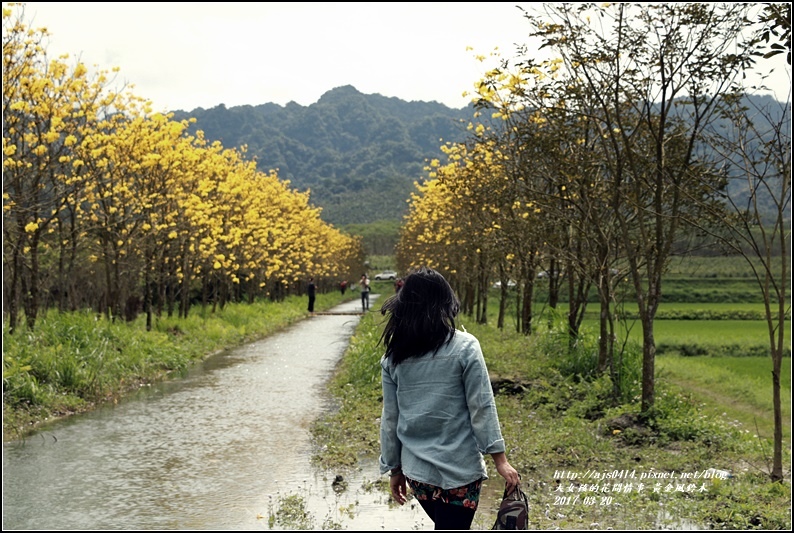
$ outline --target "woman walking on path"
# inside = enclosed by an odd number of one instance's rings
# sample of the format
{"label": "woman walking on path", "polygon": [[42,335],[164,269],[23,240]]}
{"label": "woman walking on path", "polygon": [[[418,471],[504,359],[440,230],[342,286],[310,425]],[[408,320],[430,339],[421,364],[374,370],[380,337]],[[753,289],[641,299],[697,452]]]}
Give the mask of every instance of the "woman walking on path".
{"label": "woman walking on path", "polygon": [[508,462],[488,373],[479,342],[472,334],[455,329],[455,318],[459,309],[459,301],[445,278],[433,269],[422,267],[407,276],[401,290],[384,302],[380,312],[389,315],[381,340],[386,351],[381,359],[383,400],[380,434],[380,473],[390,472],[391,497],[402,506],[406,501],[406,490],[408,485],[425,512],[433,521],[436,529],[470,529],[478,505],[482,481],[488,478],[483,454],[490,454],[498,472],[505,480],[508,493],[519,484],[519,474]]}

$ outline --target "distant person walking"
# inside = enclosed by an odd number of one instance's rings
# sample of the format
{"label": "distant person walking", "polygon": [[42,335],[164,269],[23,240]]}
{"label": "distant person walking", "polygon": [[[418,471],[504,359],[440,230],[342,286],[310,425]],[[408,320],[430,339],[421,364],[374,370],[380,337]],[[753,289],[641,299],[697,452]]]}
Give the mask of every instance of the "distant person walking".
{"label": "distant person walking", "polygon": [[314,308],[316,296],[316,288],[313,277],[310,277],[307,289],[308,299],[308,311],[314,316]]}
{"label": "distant person walking", "polygon": [[342,282],[341,280],[340,287],[341,295],[344,295],[346,291],[347,285],[348,284],[347,280],[343,280]]}
{"label": "distant person walking", "polygon": [[362,274],[359,284],[361,292],[362,311],[368,311],[370,302],[369,298],[370,288],[369,280],[365,274]]}

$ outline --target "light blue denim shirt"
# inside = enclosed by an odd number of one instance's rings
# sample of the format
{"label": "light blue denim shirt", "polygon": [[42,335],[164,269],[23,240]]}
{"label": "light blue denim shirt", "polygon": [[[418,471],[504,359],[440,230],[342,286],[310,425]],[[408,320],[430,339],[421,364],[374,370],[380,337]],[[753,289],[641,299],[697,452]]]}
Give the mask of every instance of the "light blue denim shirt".
{"label": "light blue denim shirt", "polygon": [[406,477],[446,489],[461,487],[482,478],[488,478],[483,454],[504,452],[505,448],[488,373],[479,342],[472,334],[456,330],[453,339],[436,353],[406,359],[394,368],[381,357],[383,401],[380,435],[381,453],[379,461],[381,475],[400,465]]}

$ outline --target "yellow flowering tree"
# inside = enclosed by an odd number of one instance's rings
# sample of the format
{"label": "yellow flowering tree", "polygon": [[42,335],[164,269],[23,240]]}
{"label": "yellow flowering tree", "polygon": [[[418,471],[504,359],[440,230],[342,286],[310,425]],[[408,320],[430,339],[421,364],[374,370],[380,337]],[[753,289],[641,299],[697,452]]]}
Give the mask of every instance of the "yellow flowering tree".
{"label": "yellow flowering tree", "polygon": [[43,46],[48,34],[46,29],[29,30],[11,8],[3,8],[3,152],[4,262],[10,330],[14,331],[19,319],[18,301],[22,301],[28,326],[33,328],[41,303],[42,279],[42,263],[58,265],[56,286],[62,298],[69,290],[65,265],[75,259],[72,240],[77,229],[74,224],[75,210],[79,202],[84,174],[83,161],[73,156],[74,150],[84,139],[93,122],[100,114],[109,112],[119,95],[105,91],[107,73],[90,75],[83,64],[67,65],[66,57],[48,60]]}
{"label": "yellow flowering tree", "polygon": [[228,149],[217,142],[207,143],[201,130],[192,136],[186,134],[189,121],[175,122],[171,116],[152,112],[151,103],[126,91],[109,91],[107,73],[92,75],[80,62],[69,68],[64,57],[48,62],[45,51],[46,30],[29,30],[22,21],[25,9],[11,3],[3,12],[3,97],[4,299],[12,333],[20,319],[22,302],[28,327],[33,327],[40,306],[55,303],[63,310],[90,306],[114,319],[123,316],[131,319],[144,310],[148,329],[154,317],[177,306],[184,317],[199,291],[203,302],[223,305],[229,299],[250,301],[259,296],[281,297],[303,287],[300,282],[309,274],[323,280],[346,276],[364,262],[361,242],[324,223],[306,193],[296,192],[274,172],[263,173],[246,157],[245,147]]}

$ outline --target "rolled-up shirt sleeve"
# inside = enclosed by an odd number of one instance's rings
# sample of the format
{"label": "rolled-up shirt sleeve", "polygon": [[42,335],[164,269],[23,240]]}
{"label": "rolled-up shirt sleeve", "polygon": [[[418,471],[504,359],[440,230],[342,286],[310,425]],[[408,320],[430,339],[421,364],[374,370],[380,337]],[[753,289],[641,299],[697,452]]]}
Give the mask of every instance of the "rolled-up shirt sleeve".
{"label": "rolled-up shirt sleeve", "polygon": [[388,362],[381,360],[382,372],[382,383],[383,401],[380,432],[380,456],[379,460],[380,472],[382,474],[401,466],[401,456],[402,446],[397,434],[399,411],[397,397],[397,386],[387,368]]}
{"label": "rolled-up shirt sleeve", "polygon": [[464,384],[465,392],[471,420],[472,428],[478,449],[484,454],[505,452],[505,442],[502,435],[492,388],[483,354],[479,342],[475,340],[468,347],[466,356],[462,358]]}

